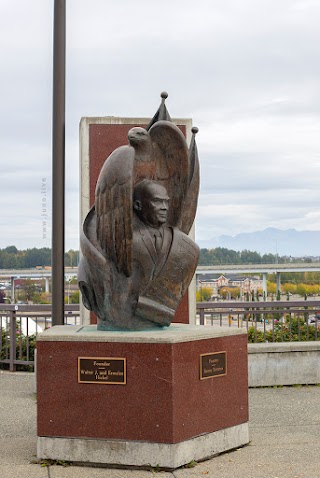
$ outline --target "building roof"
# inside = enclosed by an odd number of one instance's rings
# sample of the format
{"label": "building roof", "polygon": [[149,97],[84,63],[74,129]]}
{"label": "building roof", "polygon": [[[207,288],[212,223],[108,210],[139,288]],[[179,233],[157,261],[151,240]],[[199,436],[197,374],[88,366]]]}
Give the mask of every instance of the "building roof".
{"label": "building roof", "polygon": [[246,276],[234,274],[229,275],[225,274],[219,274],[210,273],[206,274],[198,275],[198,280],[201,282],[212,282],[216,281],[220,278],[222,277],[232,282],[235,281],[239,282],[243,282],[247,280],[255,281],[257,280],[261,280],[261,279],[255,276]]}

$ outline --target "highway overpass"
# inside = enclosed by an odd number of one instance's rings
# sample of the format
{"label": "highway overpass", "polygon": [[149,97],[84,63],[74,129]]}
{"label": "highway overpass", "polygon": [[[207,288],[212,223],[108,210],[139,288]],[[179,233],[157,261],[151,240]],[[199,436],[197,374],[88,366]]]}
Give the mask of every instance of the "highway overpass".
{"label": "highway overpass", "polygon": [[[297,263],[275,264],[224,264],[209,266],[198,266],[196,270],[196,274],[218,273],[241,274],[268,274],[280,272],[316,272],[320,271],[320,262],[313,262],[311,263]],[[0,269],[0,279],[9,278],[34,278],[51,277],[51,269],[46,269],[31,268],[27,269]],[[65,267],[65,274],[66,278],[75,277],[77,274],[77,267]]]}
{"label": "highway overpass", "polygon": [[230,264],[209,266],[198,266],[196,272],[198,274],[218,273],[241,274],[246,274],[250,273],[259,274],[268,274],[286,272],[316,272],[320,271],[320,262],[314,262],[310,263],[296,263],[274,264],[240,264],[234,265]]}
{"label": "highway overpass", "polygon": [[[45,278],[45,291],[49,293],[49,279],[52,273],[51,268],[31,268],[29,269],[0,269],[0,280],[9,280],[11,285],[11,300],[14,301],[15,293],[15,279],[26,278],[32,279],[32,278],[36,279]],[[65,267],[65,274],[66,280],[77,276],[77,267]]]}
{"label": "highway overpass", "polygon": [[[9,278],[13,277],[16,278],[36,278],[51,277],[51,268],[47,269],[43,268],[30,268],[28,269],[0,269],[0,279]],[[65,267],[65,275],[67,279],[71,277],[75,277],[77,274],[78,267]]]}
{"label": "highway overpass", "polygon": [[[263,291],[267,293],[267,274],[276,273],[277,291],[280,290],[280,277],[281,273],[290,272],[320,272],[320,262],[313,262],[311,263],[297,263],[275,264],[231,264],[208,266],[198,266],[196,270],[197,277],[204,274],[237,274],[241,275],[252,274],[262,274],[263,278]],[[29,268],[31,269],[19,269],[15,270],[11,269],[0,269],[0,279],[9,279],[11,282],[11,288],[12,296],[14,293],[14,279],[19,278],[46,278],[46,291],[49,291],[49,279],[51,276],[51,269]],[[77,275],[77,267],[65,267],[65,276],[67,280]]]}

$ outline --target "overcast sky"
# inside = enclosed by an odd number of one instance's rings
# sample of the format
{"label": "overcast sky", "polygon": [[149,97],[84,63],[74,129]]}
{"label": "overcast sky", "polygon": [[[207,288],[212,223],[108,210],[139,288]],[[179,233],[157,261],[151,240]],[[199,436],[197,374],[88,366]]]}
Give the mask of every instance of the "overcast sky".
{"label": "overcast sky", "polygon": [[[204,240],[224,234],[232,235],[274,227],[282,229],[320,230],[320,0],[161,0],[67,0],[66,175],[66,249],[79,247],[79,121],[82,116],[112,116],[152,117],[160,103],[160,91],[168,91],[167,107],[173,117],[191,117],[200,130],[197,137],[201,166],[201,189],[196,227],[197,238]],[[51,240],[52,27],[53,23],[53,0],[0,0],[0,61],[1,129],[0,139],[1,181],[0,248],[13,244],[20,248],[51,246]],[[44,203],[49,225],[45,235],[42,213]]]}

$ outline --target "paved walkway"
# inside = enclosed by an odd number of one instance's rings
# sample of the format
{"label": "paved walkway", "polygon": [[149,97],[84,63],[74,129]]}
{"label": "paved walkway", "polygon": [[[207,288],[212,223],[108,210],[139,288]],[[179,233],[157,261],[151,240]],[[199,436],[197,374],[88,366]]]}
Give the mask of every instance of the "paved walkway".
{"label": "paved walkway", "polygon": [[250,445],[198,464],[194,468],[177,470],[173,472],[160,472],[136,470],[121,470],[70,466],[66,467],[54,465],[42,467],[38,464],[31,464],[36,458],[36,400],[34,392],[34,374],[0,372],[0,478],[149,478],[156,477],[165,478],[320,478],[320,387],[293,387],[254,389],[250,390]]}

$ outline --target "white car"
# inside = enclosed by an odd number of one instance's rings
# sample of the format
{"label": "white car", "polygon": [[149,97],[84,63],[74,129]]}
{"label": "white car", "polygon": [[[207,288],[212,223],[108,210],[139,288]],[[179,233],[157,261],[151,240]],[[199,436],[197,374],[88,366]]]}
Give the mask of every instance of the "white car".
{"label": "white car", "polygon": [[315,325],[320,326],[320,313],[319,315],[318,313],[313,316],[309,316],[308,323],[310,325],[317,324]]}

